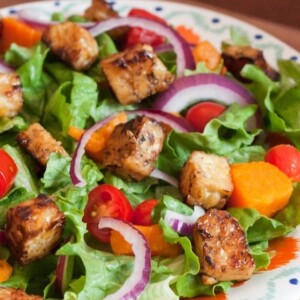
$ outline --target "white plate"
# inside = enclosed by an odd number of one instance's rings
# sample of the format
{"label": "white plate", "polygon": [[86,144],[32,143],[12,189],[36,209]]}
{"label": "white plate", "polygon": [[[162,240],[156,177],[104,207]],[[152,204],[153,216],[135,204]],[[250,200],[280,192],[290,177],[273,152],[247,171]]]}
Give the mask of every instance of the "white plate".
{"label": "white plate", "polygon": [[[216,47],[220,48],[221,42],[228,39],[230,27],[234,26],[239,28],[248,35],[253,46],[264,50],[265,56],[272,65],[276,65],[276,58],[291,59],[300,62],[300,55],[297,51],[281,41],[265,32],[257,28],[246,23],[223,14],[200,8],[187,5],[168,2],[145,0],[119,0],[117,1],[110,1],[113,6],[121,15],[125,15],[131,7],[137,7],[145,9],[166,19],[175,26],[181,25],[190,28],[204,39],[211,41]],[[262,271],[255,275],[248,281],[238,286],[232,288],[227,295],[219,295],[216,299],[241,300],[300,300],[300,229],[298,229],[287,239],[281,243],[282,249],[277,252],[283,254],[281,266],[272,270],[266,271]],[[1,9],[1,15],[13,15],[20,9],[29,7],[40,12],[34,14],[36,18],[48,19],[53,12],[65,12],[65,14],[82,13],[89,4],[89,1],[66,1],[45,1],[23,4]],[[295,256],[290,261],[286,260],[288,256]]]}

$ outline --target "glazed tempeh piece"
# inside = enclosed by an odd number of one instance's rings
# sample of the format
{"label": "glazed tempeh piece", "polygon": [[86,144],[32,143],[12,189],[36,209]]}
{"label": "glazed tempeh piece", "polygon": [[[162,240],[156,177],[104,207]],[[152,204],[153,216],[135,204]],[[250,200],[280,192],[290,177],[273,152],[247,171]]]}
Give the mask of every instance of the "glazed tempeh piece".
{"label": "glazed tempeh piece", "polygon": [[50,47],[51,51],[56,54],[59,58],[70,65],[74,69],[78,71],[84,71],[90,68],[91,66],[96,60],[99,52],[96,40],[88,31],[77,24],[70,22],[65,22],[49,26],[43,33],[42,39],[45,44]]}
{"label": "glazed tempeh piece", "polygon": [[27,264],[37,259],[39,259],[49,254],[60,242],[65,222],[65,215],[60,211],[55,203],[51,198],[44,195],[39,195],[38,197],[24,202],[12,208],[10,208],[7,214],[6,235],[8,244],[11,251],[17,260],[23,265]]}
{"label": "glazed tempeh piece", "polygon": [[279,73],[270,66],[266,61],[262,51],[258,49],[247,46],[236,46],[230,45],[223,51],[222,56],[224,60],[224,64],[229,71],[238,79],[244,82],[248,82],[248,80],[245,80],[240,74],[241,71],[246,64],[253,64],[261,68],[265,73],[268,76],[273,80],[279,80]]}
{"label": "glazed tempeh piece", "polygon": [[218,156],[214,154],[210,154],[200,151],[194,151],[187,160],[182,169],[179,180],[179,189],[186,202],[191,205],[199,205],[206,209],[214,207],[221,208],[226,204],[226,201],[233,191],[233,186],[231,178],[229,163],[225,157]]}
{"label": "glazed tempeh piece", "polygon": [[98,22],[114,17],[118,17],[118,14],[106,1],[102,0],[93,0],[90,7],[87,8],[84,13],[84,17],[89,20],[94,22]]}
{"label": "glazed tempeh piece", "polygon": [[153,169],[153,164],[162,149],[165,135],[163,129],[159,123],[147,117],[138,117],[123,124],[116,126],[116,127],[108,140],[104,149],[101,155],[101,161],[106,168],[124,178],[128,179],[141,180],[150,175]]}
{"label": "glazed tempeh piece", "polygon": [[173,81],[174,77],[166,68],[153,51],[152,47],[148,45],[138,45],[132,48],[127,49],[123,52],[113,55],[101,61],[101,67],[108,80],[109,84],[112,88],[117,98],[120,103],[126,105],[140,102],[145,98],[149,96],[166,90]]}
{"label": "glazed tempeh piece", "polygon": [[21,146],[37,160],[42,166],[46,166],[50,155],[52,152],[63,154],[61,155],[67,156],[68,154],[62,146],[61,143],[54,139],[51,134],[47,131],[38,123],[32,123],[26,130],[19,133],[17,137],[17,140]]}
{"label": "glazed tempeh piece", "polygon": [[0,117],[6,117],[11,118],[17,115],[21,111],[23,104],[23,100],[20,80],[18,75],[13,72],[11,73],[0,73]]}
{"label": "glazed tempeh piece", "polygon": [[[93,0],[90,6],[85,10],[84,15],[85,18],[93,22],[99,22],[104,21],[111,18],[115,18],[119,17],[119,14],[114,10],[110,4],[103,0]],[[122,41],[122,39],[128,30],[130,28],[125,26],[126,27],[121,27],[110,30],[108,33],[114,40],[121,38]]]}
{"label": "glazed tempeh piece", "polygon": [[209,209],[205,215],[199,218],[194,226],[193,237],[195,251],[199,257],[201,266],[201,271],[204,275],[203,280],[205,284],[212,284],[218,281],[228,281],[235,280],[239,281],[246,280],[250,278],[255,269],[255,263],[249,251],[249,248],[247,244],[245,234],[237,220],[231,216],[227,211],[214,209]]}

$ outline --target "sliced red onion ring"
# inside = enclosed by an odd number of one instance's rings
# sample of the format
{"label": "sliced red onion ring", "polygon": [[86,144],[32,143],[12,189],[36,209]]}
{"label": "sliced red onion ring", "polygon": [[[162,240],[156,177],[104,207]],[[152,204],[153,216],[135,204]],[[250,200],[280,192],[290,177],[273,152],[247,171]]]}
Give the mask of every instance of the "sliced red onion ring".
{"label": "sliced red onion ring", "polygon": [[95,36],[113,29],[124,26],[139,27],[154,32],[167,38],[170,44],[172,45],[177,56],[176,60],[177,62],[177,76],[179,77],[183,75],[184,69],[194,69],[195,65],[192,53],[191,52],[189,44],[183,40],[183,38],[174,30],[170,27],[155,21],[143,18],[137,17],[124,17],[122,18],[111,18],[108,20],[103,21],[99,23],[94,27],[89,30],[92,35]]}
{"label": "sliced red onion ring", "polygon": [[93,126],[86,130],[78,142],[77,146],[72,157],[72,159],[70,169],[70,176],[73,184],[79,187],[83,187],[86,183],[81,174],[81,161],[83,156],[85,152],[85,147],[92,134],[100,128],[115,116],[115,114],[112,115],[94,124]]}
{"label": "sliced red onion ring", "polygon": [[[58,258],[56,269],[56,278],[55,282],[57,289],[61,295],[64,295],[65,291],[67,290],[68,286],[72,279],[73,272],[74,266],[74,256],[70,255],[60,255]],[[66,240],[66,242],[70,242],[74,241],[74,236],[72,236]]]}
{"label": "sliced red onion ring", "polygon": [[162,110],[168,112],[179,112],[191,105],[202,100],[214,100],[222,102],[227,105],[237,102],[241,105],[256,103],[256,101],[253,97],[250,92],[245,89],[245,88],[235,81],[225,76],[216,74],[197,74],[176,79],[168,90],[158,95],[155,100],[152,107],[155,109]]}
{"label": "sliced red onion ring", "polygon": [[172,51],[174,50],[172,45],[168,43],[164,43],[166,44],[160,44],[154,47],[153,49],[155,53],[162,53]]}
{"label": "sliced red onion ring", "polygon": [[[92,134],[104,125],[113,118],[114,118],[116,114],[114,114],[96,123],[91,127],[85,131],[78,143],[73,155],[71,163],[70,172],[70,176],[73,184],[79,187],[83,187],[86,183],[81,174],[81,166],[80,166],[82,158],[85,152],[85,147]],[[148,110],[144,109],[142,110],[124,111],[128,115],[144,115],[152,118],[160,122],[163,122],[169,125],[173,128],[180,131],[185,132],[192,130],[194,130],[191,124],[189,123],[183,118],[178,117],[172,114],[155,110]]]}
{"label": "sliced red onion ring", "polygon": [[58,259],[56,270],[56,286],[61,295],[63,295],[67,289],[70,282],[72,278],[73,267],[74,263],[74,256],[68,255],[60,255]]}
{"label": "sliced red onion ring", "polygon": [[0,73],[9,73],[14,71],[14,68],[5,63],[4,61],[0,59]]}
{"label": "sliced red onion ring", "polygon": [[192,233],[193,227],[199,217],[204,216],[205,212],[203,208],[199,206],[194,206],[194,210],[192,215],[186,215],[180,214],[170,210],[167,210],[165,215],[164,220],[172,229],[179,233],[183,235],[191,235]]}
{"label": "sliced red onion ring", "polygon": [[178,180],[175,178],[157,169],[155,169],[151,172],[150,177],[152,177],[157,178],[166,182],[167,182],[173,186],[178,187]]}
{"label": "sliced red onion ring", "polygon": [[171,113],[165,112],[160,110],[150,109],[140,109],[138,110],[128,111],[124,111],[129,115],[133,114],[138,115],[144,115],[150,118],[152,118],[159,122],[161,122],[167,124],[173,129],[182,132],[196,131],[192,124],[182,117],[179,117]]}
{"label": "sliced red onion ring", "polygon": [[125,240],[132,245],[132,250],[135,256],[133,270],[131,274],[124,283],[118,291],[105,297],[104,300],[133,300],[138,298],[144,290],[149,282],[151,270],[151,252],[147,241],[143,235],[135,228],[130,224],[120,220],[108,217],[104,217],[100,219],[98,227],[100,229],[109,228],[117,231],[121,233]]}
{"label": "sliced red onion ring", "polygon": [[[41,15],[40,11],[36,9],[36,13],[34,9],[30,8],[25,8],[17,11],[17,15],[19,19],[20,19],[29,25],[40,28],[40,29],[44,29],[51,25],[53,25],[61,23],[62,22],[57,21],[53,21],[45,19],[39,18],[39,15]],[[75,22],[80,26],[88,29],[95,26],[98,23],[92,22]]]}

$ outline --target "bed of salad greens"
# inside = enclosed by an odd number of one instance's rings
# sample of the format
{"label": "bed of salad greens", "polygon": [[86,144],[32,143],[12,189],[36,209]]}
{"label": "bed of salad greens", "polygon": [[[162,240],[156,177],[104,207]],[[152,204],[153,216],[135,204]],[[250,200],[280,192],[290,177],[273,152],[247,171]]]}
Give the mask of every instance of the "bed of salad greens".
{"label": "bed of salad greens", "polygon": [[[57,154],[52,154],[44,172],[37,172],[33,160],[18,145],[15,139],[18,132],[24,130],[34,121],[40,122],[53,136],[61,142],[71,156],[77,143],[67,135],[68,127],[88,128],[93,124],[115,112],[124,110],[124,106],[118,103],[110,90],[102,88],[98,84],[104,77],[97,65],[86,73],[76,72],[56,58],[42,43],[30,49],[13,44],[4,56],[5,61],[16,68],[21,80],[24,100],[24,106],[20,115],[11,119],[5,118],[0,119],[0,146],[12,156],[19,169],[13,189],[0,202],[0,228],[4,227],[8,209],[41,193],[54,196],[57,206],[64,212],[67,220],[64,235],[65,239],[74,238],[64,244],[54,253],[41,260],[22,267],[10,257],[9,261],[13,264],[13,273],[8,281],[0,284],[0,286],[26,289],[27,293],[43,295],[44,299],[101,299],[118,289],[131,273],[134,257],[130,256],[117,256],[110,253],[108,248],[94,239],[87,231],[86,224],[82,222],[83,211],[86,205],[88,192],[100,183],[109,183],[120,189],[134,206],[149,198],[159,199],[159,204],[155,209],[153,219],[160,223],[166,240],[172,243],[180,243],[184,250],[183,254],[175,258],[152,257],[150,282],[139,299],[176,299],[201,295],[213,295],[217,292],[227,291],[234,282],[220,282],[212,286],[202,285],[199,274],[200,268],[199,260],[193,250],[190,238],[176,233],[162,220],[166,209],[185,214],[192,214],[192,209],[184,204],[177,188],[151,177],[139,182],[128,182],[106,171],[86,156],[82,162],[82,173],[88,185],[78,188],[72,184],[69,173],[71,157],[63,157]],[[250,79],[252,83],[246,85],[257,100],[257,104],[242,107],[234,103],[220,117],[209,122],[203,133],[194,132],[190,133],[171,132],[166,139],[164,147],[156,163],[157,168],[176,178],[192,150],[202,150],[225,156],[232,162],[239,162],[263,160],[267,147],[264,143],[265,130],[279,132],[287,136],[300,150],[300,65],[292,61],[278,60],[278,66],[281,77],[280,82],[273,82],[258,68],[249,64],[241,71],[244,77]],[[230,213],[238,219],[245,232],[257,269],[266,268],[270,261],[270,255],[267,251],[268,241],[274,238],[284,236],[300,223],[300,183],[294,185],[294,192],[288,205],[272,219],[263,216],[251,208],[243,209],[231,208]],[[60,254],[68,257],[65,290],[62,296],[56,289],[55,279],[57,261]],[[96,38],[100,49],[99,60],[118,51],[114,43],[107,34],[102,34]],[[254,116],[258,108],[263,112],[263,128],[255,128],[249,132],[246,127],[247,120]],[[175,72],[175,55],[171,52],[160,54],[162,60],[171,71]],[[233,30],[233,44],[247,44],[247,39]],[[4,246],[0,246],[0,257],[6,258],[10,256],[9,250]],[[208,72],[203,64],[199,64],[194,72]],[[142,103],[139,107],[149,105],[150,100]],[[135,109],[138,105],[131,105],[125,109]],[[186,70],[186,76],[192,72]]]}

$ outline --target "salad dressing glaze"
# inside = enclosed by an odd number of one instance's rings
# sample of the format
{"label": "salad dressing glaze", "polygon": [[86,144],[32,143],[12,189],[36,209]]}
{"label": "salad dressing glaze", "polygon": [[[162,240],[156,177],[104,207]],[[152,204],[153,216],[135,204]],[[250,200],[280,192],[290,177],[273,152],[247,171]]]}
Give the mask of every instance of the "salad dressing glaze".
{"label": "salad dressing glaze", "polygon": [[276,269],[288,264],[291,261],[297,258],[297,253],[300,249],[300,239],[299,239],[292,237],[281,237],[283,238],[278,238],[271,241],[269,245],[268,249],[271,253],[272,258],[270,263],[266,270],[271,270]]}

